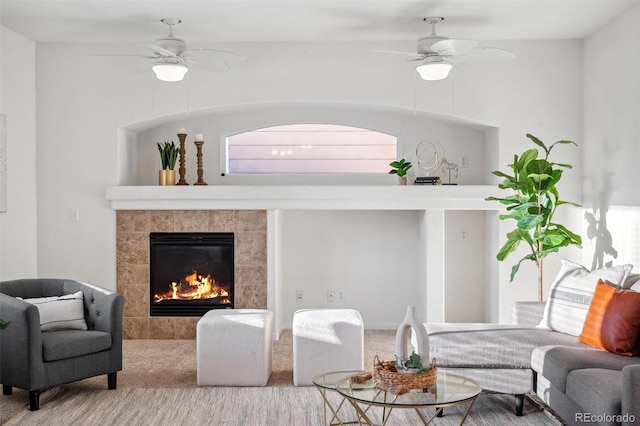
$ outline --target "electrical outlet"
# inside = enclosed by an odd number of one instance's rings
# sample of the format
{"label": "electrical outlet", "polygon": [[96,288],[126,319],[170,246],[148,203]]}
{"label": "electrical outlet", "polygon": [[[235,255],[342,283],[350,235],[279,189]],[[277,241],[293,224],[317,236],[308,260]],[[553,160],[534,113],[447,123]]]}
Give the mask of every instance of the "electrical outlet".
{"label": "electrical outlet", "polygon": [[303,300],[303,291],[301,290],[296,290],[296,301],[298,302],[302,302]]}
{"label": "electrical outlet", "polygon": [[328,290],[327,293],[327,302],[335,302],[335,292],[332,290]]}
{"label": "electrical outlet", "polygon": [[464,228],[461,228],[460,231],[460,236],[461,240],[467,240],[468,238],[468,230]]}
{"label": "electrical outlet", "polygon": [[338,290],[337,293],[337,301],[340,302],[344,302],[345,300],[345,295],[343,290]]}
{"label": "electrical outlet", "polygon": [[462,168],[467,168],[468,166],[468,156],[465,154],[464,154],[459,157],[459,167]]}
{"label": "electrical outlet", "polygon": [[79,222],[79,209],[77,208],[69,208],[68,213],[68,220],[72,222]]}

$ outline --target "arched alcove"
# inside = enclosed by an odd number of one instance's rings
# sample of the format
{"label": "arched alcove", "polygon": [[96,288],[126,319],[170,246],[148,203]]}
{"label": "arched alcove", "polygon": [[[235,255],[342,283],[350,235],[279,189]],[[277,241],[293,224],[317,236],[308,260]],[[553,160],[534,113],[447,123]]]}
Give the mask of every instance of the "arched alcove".
{"label": "arched alcove", "polygon": [[[223,176],[224,140],[226,136],[260,128],[289,124],[316,123],[332,124],[364,128],[398,136],[398,158],[406,158],[415,162],[415,148],[421,142],[426,140],[442,146],[448,160],[460,166],[456,183],[471,185],[485,185],[491,183],[491,170],[495,169],[498,150],[495,127],[459,118],[401,108],[373,105],[300,102],[284,102],[225,106],[157,118],[123,127],[119,133],[119,185],[156,185],[159,162],[156,143],[173,140],[177,143],[177,131],[183,128],[187,130],[186,149],[187,182],[194,182],[196,170],[195,148],[193,142],[196,134],[204,135],[203,156],[204,173],[208,183],[218,185],[257,184],[394,184],[395,180],[385,176],[333,176],[325,174],[321,176],[274,176],[257,178],[249,176]],[[409,177],[427,174],[415,166]],[[468,161],[460,165],[462,156]]]}

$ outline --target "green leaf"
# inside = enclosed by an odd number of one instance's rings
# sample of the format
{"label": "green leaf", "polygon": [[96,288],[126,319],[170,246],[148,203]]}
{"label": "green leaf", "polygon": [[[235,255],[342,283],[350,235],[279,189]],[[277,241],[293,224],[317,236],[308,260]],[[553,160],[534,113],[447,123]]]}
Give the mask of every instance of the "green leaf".
{"label": "green leaf", "polygon": [[517,168],[520,172],[521,171],[525,170],[528,164],[536,159],[539,153],[536,149],[531,149],[526,151],[522,154],[517,162]]}
{"label": "green leaf", "polygon": [[6,319],[0,317],[0,330],[5,329],[9,326],[10,322],[11,321],[4,320]]}
{"label": "green leaf", "polygon": [[520,204],[512,209],[516,211],[526,211],[532,207],[537,207],[537,203],[531,202],[527,202]]}
{"label": "green leaf", "polygon": [[544,149],[544,151],[548,154],[551,148],[547,148],[545,144],[539,139],[535,136],[530,134],[526,134],[526,137],[533,141],[534,143]]}
{"label": "green leaf", "polygon": [[510,277],[510,282],[512,282],[516,274],[517,273],[522,262],[526,260],[535,260],[533,256],[534,255],[529,254],[521,259],[514,265],[512,267]]}
{"label": "green leaf", "polygon": [[578,146],[577,143],[574,142],[569,140],[561,140],[554,142],[549,148],[549,152],[555,145],[562,144],[573,144],[574,146]]}
{"label": "green leaf", "polygon": [[530,173],[527,177],[538,183],[538,182],[548,180],[552,178],[552,176],[548,174],[544,174]]}
{"label": "green leaf", "polygon": [[522,230],[530,230],[535,228],[544,221],[544,217],[541,215],[527,215],[519,220],[517,224],[518,228]]}
{"label": "green leaf", "polygon": [[551,165],[565,168],[570,169],[574,168],[572,166],[572,165],[561,163],[550,163]]}
{"label": "green leaf", "polygon": [[527,233],[519,229],[515,229],[507,234],[507,241],[498,252],[497,257],[498,260],[503,260],[511,253],[516,250],[522,240],[526,241],[528,237]]}
{"label": "green leaf", "polygon": [[577,207],[581,207],[581,204],[573,202],[565,201],[561,200],[557,200],[556,203],[557,206],[561,205],[565,205],[566,204],[571,205]]}
{"label": "green leaf", "polygon": [[496,176],[505,178],[510,179],[516,179],[512,176],[507,174],[500,171],[493,171],[492,174],[494,174]]}

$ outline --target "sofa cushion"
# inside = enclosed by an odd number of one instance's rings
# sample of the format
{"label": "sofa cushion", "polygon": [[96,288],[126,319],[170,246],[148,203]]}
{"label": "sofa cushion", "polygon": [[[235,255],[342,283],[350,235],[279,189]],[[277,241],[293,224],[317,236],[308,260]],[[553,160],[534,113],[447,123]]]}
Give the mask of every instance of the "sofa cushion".
{"label": "sofa cushion", "polygon": [[544,377],[562,392],[566,392],[566,381],[570,372],[586,368],[620,370],[627,365],[640,364],[640,358],[622,356],[585,345],[581,348],[561,346],[557,345],[549,345],[534,348],[531,355],[531,366],[533,370]]}
{"label": "sofa cushion", "polygon": [[112,341],[111,334],[104,332],[88,330],[60,330],[56,331],[49,331],[41,333],[42,345],[42,355],[45,362],[77,357],[110,349]]}
{"label": "sofa cushion", "polygon": [[553,344],[584,347],[574,336],[538,328],[504,324],[476,323],[426,323],[425,326],[429,335],[430,358],[435,357],[437,365],[441,367],[460,368],[531,368],[531,353],[534,348],[542,345]]}
{"label": "sofa cushion", "polygon": [[638,333],[640,326],[640,293],[634,291],[619,289],[606,284],[599,280],[584,325],[583,330],[579,337],[581,341],[590,345],[626,356],[631,356],[638,340]]}
{"label": "sofa cushion", "polygon": [[83,330],[87,330],[87,326],[84,313],[84,302],[82,290],[74,293],[58,296],[21,299],[26,302],[34,305],[38,308],[40,319],[41,331],[69,329]]}
{"label": "sofa cushion", "polygon": [[590,271],[581,265],[562,259],[560,269],[552,285],[545,307],[544,316],[538,327],[550,329],[577,336],[582,332],[582,328],[589,308],[592,296],[595,290],[596,283],[601,279],[619,287],[624,283],[632,268],[632,265],[623,265]]}
{"label": "sofa cushion", "polygon": [[592,368],[585,368],[570,372],[567,378],[566,391],[566,395],[586,412],[592,415],[603,416],[603,415],[616,416],[621,414],[622,386],[622,371]]}

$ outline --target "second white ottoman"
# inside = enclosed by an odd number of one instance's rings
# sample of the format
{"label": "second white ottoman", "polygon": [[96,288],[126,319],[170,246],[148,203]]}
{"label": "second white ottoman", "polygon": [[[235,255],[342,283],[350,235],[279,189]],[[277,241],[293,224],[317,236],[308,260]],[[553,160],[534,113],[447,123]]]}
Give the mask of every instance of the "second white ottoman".
{"label": "second white ottoman", "polygon": [[299,310],[294,313],[292,329],[293,337],[293,378],[295,386],[308,386],[313,384],[313,378],[323,373],[340,370],[360,370],[364,368],[364,327],[360,313],[353,309],[311,309],[309,310]]}
{"label": "second white ottoman", "polygon": [[206,313],[197,323],[196,341],[197,351],[197,385],[214,386],[266,386],[272,371],[273,328],[274,316],[272,311],[255,309],[226,309],[222,310],[212,310]]}

